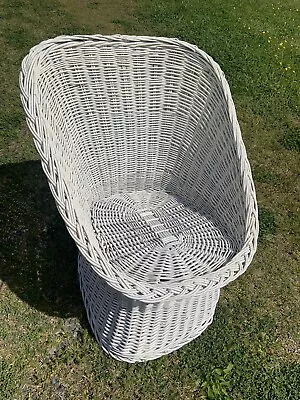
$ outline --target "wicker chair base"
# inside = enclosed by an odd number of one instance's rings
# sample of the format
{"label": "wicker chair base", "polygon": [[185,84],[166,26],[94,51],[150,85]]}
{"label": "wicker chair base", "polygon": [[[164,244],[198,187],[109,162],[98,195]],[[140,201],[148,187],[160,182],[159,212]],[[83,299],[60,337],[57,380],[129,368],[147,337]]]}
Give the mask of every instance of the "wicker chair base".
{"label": "wicker chair base", "polygon": [[180,348],[200,335],[212,322],[215,309],[220,293],[220,289],[207,290],[201,295],[191,297],[187,296],[177,300],[154,303],[146,303],[130,299],[112,288],[100,277],[95,272],[89,263],[80,255],[78,261],[78,266],[80,286],[90,325],[97,341],[104,351],[116,359],[130,363],[153,360]]}

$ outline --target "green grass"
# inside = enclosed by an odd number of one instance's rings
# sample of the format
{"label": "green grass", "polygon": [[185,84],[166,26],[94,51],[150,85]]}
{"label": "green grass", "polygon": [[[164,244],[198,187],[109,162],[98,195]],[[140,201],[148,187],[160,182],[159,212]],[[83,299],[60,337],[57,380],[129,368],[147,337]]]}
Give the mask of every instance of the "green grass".
{"label": "green grass", "polygon": [[[295,0],[277,1],[229,0],[204,2],[196,0],[129,0],[107,1],[56,0],[49,2],[34,0],[0,0],[0,133],[0,399],[110,399],[115,400],[208,399],[208,388],[225,381],[228,398],[238,400],[300,400],[300,329],[299,322],[300,294],[299,115],[299,59],[300,49],[299,28],[300,24],[299,3]],[[209,53],[219,62],[229,81],[253,172],[259,202],[261,230],[257,255],[247,273],[223,290],[213,324],[197,339],[173,354],[145,364],[127,365],[109,358],[98,348],[89,329],[82,304],[76,276],[76,249],[57,212],[25,123],[19,100],[18,73],[21,61],[31,46],[42,40],[60,34],[91,33],[95,32],[162,35],[180,38],[196,44]],[[226,399],[227,394],[219,395],[216,390],[213,398]],[[230,375],[223,372],[232,364]]]}

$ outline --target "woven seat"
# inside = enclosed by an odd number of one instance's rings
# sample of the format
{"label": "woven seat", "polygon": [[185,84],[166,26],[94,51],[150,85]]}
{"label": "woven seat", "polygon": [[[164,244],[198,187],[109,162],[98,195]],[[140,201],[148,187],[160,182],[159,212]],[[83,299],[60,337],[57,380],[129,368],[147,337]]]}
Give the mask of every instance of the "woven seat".
{"label": "woven seat", "polygon": [[94,204],[92,210],[92,221],[97,237],[111,264],[122,271],[140,281],[152,283],[165,282],[172,282],[203,275],[204,273],[211,272],[224,265],[234,255],[235,245],[234,241],[224,235],[211,218],[196,210],[192,209],[176,198],[163,192],[155,192],[139,191],[109,197]]}
{"label": "woven seat", "polygon": [[190,44],[174,39],[147,37],[94,35],[90,36],[63,36],[43,42],[33,48],[23,62],[20,77],[21,98],[32,134],[59,211],[80,251],[78,266],[81,289],[89,321],[97,339],[105,351],[118,359],[133,362],[157,358],[178,348],[196,337],[211,323],[221,288],[244,272],[250,263],[256,250],[258,230],[257,207],[252,177],[228,85],[220,68],[207,54]]}

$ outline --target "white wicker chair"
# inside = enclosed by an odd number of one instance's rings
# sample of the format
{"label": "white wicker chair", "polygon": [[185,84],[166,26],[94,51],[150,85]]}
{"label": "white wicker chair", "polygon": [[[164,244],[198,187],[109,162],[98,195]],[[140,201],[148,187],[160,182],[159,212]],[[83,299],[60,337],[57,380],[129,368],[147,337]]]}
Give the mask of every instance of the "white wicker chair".
{"label": "white wicker chair", "polygon": [[251,261],[256,249],[258,230],[257,205],[252,177],[229,88],[221,69],[207,54],[190,44],[174,39],[147,37],[94,35],[90,36],[64,36],[45,41],[33,48],[23,62],[20,77],[21,98],[32,134],[59,211],[79,249],[79,273],[82,293],[89,321],[97,339],[105,351],[118,359],[132,362],[153,359],[173,351],[196,337],[211,323],[221,288],[244,272]]}

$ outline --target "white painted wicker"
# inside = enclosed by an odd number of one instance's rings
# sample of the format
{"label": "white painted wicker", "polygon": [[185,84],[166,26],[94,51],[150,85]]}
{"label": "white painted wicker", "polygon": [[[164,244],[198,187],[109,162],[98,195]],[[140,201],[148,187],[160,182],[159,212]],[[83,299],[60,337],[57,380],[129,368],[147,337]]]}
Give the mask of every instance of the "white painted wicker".
{"label": "white painted wicker", "polygon": [[21,98],[36,147],[41,157],[42,165],[58,208],[81,253],[78,265],[82,293],[90,323],[97,339],[104,349],[115,358],[131,362],[153,359],[177,349],[200,334],[212,320],[220,289],[245,271],[252,259],[256,249],[258,230],[257,205],[252,177],[229,88],[221,69],[208,55],[194,46],[176,39],[114,35],[110,36],[63,36],[43,42],[33,48],[23,61],[20,76]]}

